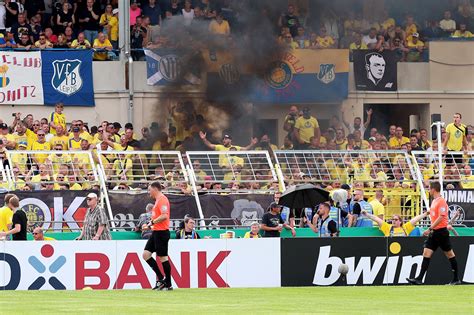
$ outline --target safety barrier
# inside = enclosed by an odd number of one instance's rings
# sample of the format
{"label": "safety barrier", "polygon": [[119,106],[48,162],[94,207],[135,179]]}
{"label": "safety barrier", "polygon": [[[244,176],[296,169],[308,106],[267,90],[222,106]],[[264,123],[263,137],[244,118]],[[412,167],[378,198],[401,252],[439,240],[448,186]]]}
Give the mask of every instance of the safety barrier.
{"label": "safety barrier", "polygon": [[[203,200],[199,196],[205,193],[224,195],[231,194],[269,194],[283,190],[289,185],[309,182],[322,184],[336,188],[345,183],[365,190],[367,198],[372,199],[377,190],[388,214],[400,214],[407,218],[417,214],[429,205],[426,188],[430,181],[440,181],[439,156],[438,152],[414,152],[410,155],[403,151],[275,151],[272,159],[267,151],[244,151],[188,152],[183,156],[177,151],[21,151],[8,151],[5,162],[0,165],[0,186],[5,190],[99,190],[102,202],[112,220],[113,214],[109,196],[110,191],[144,192],[150,183],[157,180],[165,184],[165,193],[193,196],[196,202],[189,206],[197,211],[194,215],[202,220],[209,212],[203,209]],[[474,162],[473,153],[451,152],[443,158],[441,182],[459,188],[471,188],[474,183],[471,166]]]}

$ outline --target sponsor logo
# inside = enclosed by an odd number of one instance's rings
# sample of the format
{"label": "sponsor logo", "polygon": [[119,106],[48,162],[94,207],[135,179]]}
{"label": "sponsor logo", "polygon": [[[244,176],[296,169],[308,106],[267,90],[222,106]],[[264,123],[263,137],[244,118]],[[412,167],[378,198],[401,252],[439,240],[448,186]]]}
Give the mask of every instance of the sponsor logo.
{"label": "sponsor logo", "polygon": [[52,78],[51,83],[54,89],[63,94],[69,96],[76,93],[82,88],[83,82],[80,72],[81,61],[77,59],[73,60],[66,59],[64,60],[55,60],[52,64],[54,72]]}
{"label": "sponsor logo", "polygon": [[474,190],[444,190],[443,192],[443,196],[449,204],[450,203],[474,203]]}
{"label": "sponsor logo", "polygon": [[[348,285],[362,284],[369,285],[374,283],[379,273],[383,272],[383,284],[407,284],[406,279],[418,274],[421,268],[422,255],[413,256],[409,255],[401,257],[397,256],[356,257],[343,257],[331,256],[331,246],[323,246],[320,249],[313,280],[313,284],[325,286],[334,284],[339,280],[340,276],[337,268],[343,263],[348,265],[349,270],[346,276]],[[398,242],[392,242],[389,246],[390,254],[398,254],[402,248]]]}
{"label": "sponsor logo", "polygon": [[291,67],[287,62],[283,61],[278,61],[271,64],[270,70],[267,74],[265,79],[266,79],[267,84],[271,87],[275,89],[283,89],[289,86],[293,78],[293,73]]}
{"label": "sponsor logo", "polygon": [[237,83],[240,79],[240,73],[236,67],[232,64],[223,64],[220,68],[219,72],[219,76],[221,80],[230,85]]}
{"label": "sponsor logo", "polygon": [[[31,284],[28,288],[28,290],[38,290],[42,288],[46,282],[44,275],[47,269],[45,264],[36,256],[29,256],[28,261],[33,268],[40,274]],[[57,273],[59,269],[63,267],[66,262],[66,256],[59,256],[50,264],[48,268],[50,273],[53,274]],[[54,247],[48,244],[42,246],[40,251],[42,258],[51,258],[54,254]],[[55,289],[58,290],[62,290],[66,289],[63,283],[56,278],[58,277],[52,276],[48,279],[48,283]]]}
{"label": "sponsor logo", "polygon": [[6,76],[6,74],[9,68],[5,63],[4,65],[0,66],[0,77],[1,75],[0,82],[0,87],[2,88],[7,86],[10,82],[10,78]]}
{"label": "sponsor logo", "polygon": [[175,82],[179,79],[181,72],[181,63],[177,55],[166,55],[162,57],[161,58],[159,64],[159,71],[164,79],[169,82]]}
{"label": "sponsor logo", "polygon": [[320,66],[320,70],[317,76],[318,79],[322,82],[326,84],[328,84],[335,80],[335,75],[336,77],[335,70],[335,65],[333,64],[321,64]]}

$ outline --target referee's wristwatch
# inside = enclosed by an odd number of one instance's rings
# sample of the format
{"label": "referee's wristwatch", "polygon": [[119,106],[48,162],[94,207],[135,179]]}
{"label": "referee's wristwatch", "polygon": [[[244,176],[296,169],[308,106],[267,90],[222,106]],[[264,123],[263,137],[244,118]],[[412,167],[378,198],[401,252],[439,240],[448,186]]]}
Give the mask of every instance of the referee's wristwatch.
{"label": "referee's wristwatch", "polygon": [[431,227],[428,228],[430,229],[428,230],[433,231],[433,228]]}

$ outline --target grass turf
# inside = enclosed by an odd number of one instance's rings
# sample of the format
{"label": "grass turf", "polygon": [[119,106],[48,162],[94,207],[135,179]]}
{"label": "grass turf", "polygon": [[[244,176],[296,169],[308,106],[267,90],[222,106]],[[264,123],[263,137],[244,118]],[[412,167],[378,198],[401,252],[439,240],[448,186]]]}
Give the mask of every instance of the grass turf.
{"label": "grass turf", "polygon": [[245,289],[184,289],[165,292],[159,292],[148,290],[88,291],[8,291],[0,292],[0,314],[78,314],[82,313],[97,314],[180,313],[191,312],[195,314],[210,313],[232,314],[277,313],[375,314],[397,313],[402,314],[474,314],[474,286],[396,286],[374,287],[316,287]]}

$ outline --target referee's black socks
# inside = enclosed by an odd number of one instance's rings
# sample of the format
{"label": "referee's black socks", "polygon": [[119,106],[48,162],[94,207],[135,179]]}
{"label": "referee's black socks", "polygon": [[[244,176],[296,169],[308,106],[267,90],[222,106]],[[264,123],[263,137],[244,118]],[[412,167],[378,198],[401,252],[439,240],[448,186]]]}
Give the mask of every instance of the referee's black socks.
{"label": "referee's black socks", "polygon": [[420,274],[418,276],[416,279],[422,281],[428,269],[430,262],[430,258],[424,257],[423,257]]}
{"label": "referee's black socks", "polygon": [[165,278],[166,284],[169,288],[171,285],[171,266],[168,260],[163,262],[162,263],[163,269],[165,274]]}
{"label": "referee's black socks", "polygon": [[[156,260],[152,257],[151,257],[147,260],[146,261],[147,263],[152,269],[155,273],[159,281],[163,280],[163,275],[158,267]],[[164,264],[163,262],[163,267],[165,270]]]}
{"label": "referee's black socks", "polygon": [[453,257],[449,259],[453,273],[454,274],[453,281],[457,281],[459,280],[458,275],[458,266],[457,262],[456,257]]}

